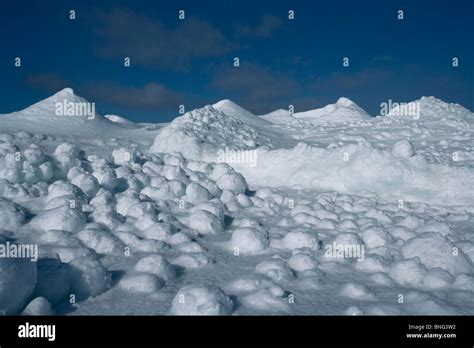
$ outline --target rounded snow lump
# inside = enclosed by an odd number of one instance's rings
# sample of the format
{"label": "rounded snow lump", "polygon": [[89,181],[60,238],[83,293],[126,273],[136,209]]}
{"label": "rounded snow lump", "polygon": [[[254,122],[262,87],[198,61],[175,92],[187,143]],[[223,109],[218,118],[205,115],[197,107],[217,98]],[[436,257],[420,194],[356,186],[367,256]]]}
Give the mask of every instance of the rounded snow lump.
{"label": "rounded snow lump", "polygon": [[240,173],[231,172],[221,175],[216,181],[217,186],[222,190],[228,190],[232,191],[236,193],[244,193],[247,189],[247,183],[245,179]]}
{"label": "rounded snow lump", "polygon": [[0,311],[4,311],[8,315],[18,314],[23,308],[35,288],[37,276],[37,268],[36,263],[26,258],[12,258],[2,257],[0,260]]}
{"label": "rounded snow lump", "polygon": [[172,302],[171,314],[176,315],[228,315],[232,313],[233,303],[229,296],[224,293],[223,290],[215,286],[189,285],[179,290]]}
{"label": "rounded snow lump", "polygon": [[50,303],[46,298],[42,297],[37,297],[31,301],[26,307],[21,314],[24,315],[30,316],[39,315],[52,315],[53,311]]}
{"label": "rounded snow lump", "polygon": [[201,210],[197,210],[190,215],[188,219],[187,226],[203,235],[212,235],[222,233],[224,228],[221,221],[214,215],[206,211]]}
{"label": "rounded snow lump", "polygon": [[210,193],[206,188],[201,185],[197,183],[190,183],[186,188],[186,197],[189,202],[193,204],[198,204],[209,201],[212,198]]}
{"label": "rounded snow lump", "polygon": [[297,272],[305,272],[303,271],[311,270],[317,268],[318,264],[318,263],[314,258],[309,255],[301,253],[291,256],[289,260],[288,259],[288,264],[290,268]]}
{"label": "rounded snow lump", "polygon": [[79,298],[86,298],[90,296],[97,296],[109,289],[111,280],[110,275],[99,260],[87,257],[81,257],[71,261],[68,265],[68,273],[72,292]]}
{"label": "rounded snow lump", "polygon": [[0,224],[1,228],[12,232],[16,231],[17,228],[21,226],[25,219],[25,213],[19,206],[14,203],[4,199],[0,199]]}
{"label": "rounded snow lump", "polygon": [[414,154],[414,147],[408,140],[404,139],[398,141],[393,145],[392,150],[392,154],[398,157],[408,158],[413,156]]}
{"label": "rounded snow lump", "polygon": [[99,183],[96,178],[92,175],[84,173],[82,173],[72,178],[71,183],[78,187],[89,197],[94,197],[97,192],[99,188]]}
{"label": "rounded snow lump", "polygon": [[160,289],[165,285],[164,281],[159,278],[155,275],[150,273],[136,272],[132,272],[124,275],[120,280],[118,286],[123,289],[130,292],[137,293],[152,293]]}
{"label": "rounded snow lump", "polygon": [[454,276],[461,273],[471,273],[473,270],[473,266],[469,258],[457,247],[441,235],[437,233],[426,232],[405,242],[401,249],[403,255],[406,259],[418,257],[424,265],[431,269],[438,267],[447,271]]}
{"label": "rounded snow lump", "polygon": [[233,248],[238,248],[240,252],[249,253],[261,251],[265,249],[268,245],[268,240],[266,236],[261,232],[253,228],[247,227],[244,228],[240,228],[234,231],[232,235],[231,242]]}
{"label": "rounded snow lump", "polygon": [[166,259],[161,256],[157,254],[153,254],[142,258],[135,264],[134,268],[136,271],[150,273],[155,275],[161,279],[169,281],[176,278],[176,274],[175,269]]}

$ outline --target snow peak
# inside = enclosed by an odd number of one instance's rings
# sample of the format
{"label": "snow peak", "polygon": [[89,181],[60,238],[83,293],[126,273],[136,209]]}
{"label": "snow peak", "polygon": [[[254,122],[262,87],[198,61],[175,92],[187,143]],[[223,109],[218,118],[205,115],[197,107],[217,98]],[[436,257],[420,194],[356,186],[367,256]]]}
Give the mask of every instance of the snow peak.
{"label": "snow peak", "polygon": [[26,324],[18,326],[18,337],[23,338],[48,338],[48,341],[55,341],[55,325],[41,325],[29,324],[27,321]]}

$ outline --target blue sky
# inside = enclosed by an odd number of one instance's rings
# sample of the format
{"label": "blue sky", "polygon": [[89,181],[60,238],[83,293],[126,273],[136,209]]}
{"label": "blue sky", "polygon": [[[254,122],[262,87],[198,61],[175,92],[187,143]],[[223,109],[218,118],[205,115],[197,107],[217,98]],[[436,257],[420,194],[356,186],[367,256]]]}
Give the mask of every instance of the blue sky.
{"label": "blue sky", "polygon": [[[2,3],[0,14],[0,77],[0,113],[19,110],[67,86],[96,104],[101,114],[117,114],[135,121],[158,122],[167,121],[178,115],[178,105],[184,104],[187,110],[228,98],[256,113],[264,113],[293,104],[298,112],[334,102],[340,96],[348,97],[372,114],[378,114],[380,103],[391,99],[398,102],[414,100],[424,95],[430,95],[474,109],[473,1],[467,0],[436,1],[432,0],[387,1],[313,0],[249,0],[129,1],[51,0],[47,1],[21,1]],[[22,68],[14,67],[14,57],[22,57]],[[123,67],[123,57],[131,57],[131,67]],[[185,9],[187,19],[179,21],[178,12]],[[459,67],[452,68],[452,57],[459,57]],[[288,10],[295,10],[295,20],[288,20]],[[233,57],[240,57],[240,67],[233,67]],[[349,57],[349,67],[342,67],[342,57]],[[76,20],[69,20],[70,9],[76,10]],[[398,9],[404,10],[404,20],[397,20]]]}

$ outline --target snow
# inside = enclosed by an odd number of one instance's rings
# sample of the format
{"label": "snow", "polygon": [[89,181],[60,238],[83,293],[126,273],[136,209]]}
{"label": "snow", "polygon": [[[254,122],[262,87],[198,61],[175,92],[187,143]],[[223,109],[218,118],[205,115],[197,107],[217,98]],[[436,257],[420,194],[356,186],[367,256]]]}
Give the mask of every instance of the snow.
{"label": "snow", "polygon": [[37,269],[37,281],[34,293],[38,296],[46,298],[51,304],[58,304],[67,298],[70,292],[70,286],[66,264],[62,263],[58,257],[45,257],[38,260]]}
{"label": "snow", "polygon": [[80,231],[85,222],[85,217],[83,213],[77,209],[72,209],[68,207],[59,207],[57,208],[43,211],[32,219],[28,225],[32,228],[41,231],[60,230],[74,233]]}
{"label": "snow", "polygon": [[150,294],[155,292],[161,289],[165,284],[165,282],[154,274],[143,272],[132,272],[124,275],[119,281],[118,286],[124,290],[134,293],[146,294]]}
{"label": "snow", "polygon": [[237,118],[245,124],[254,125],[252,126],[259,125],[265,125],[266,123],[265,121],[250,112],[232,101],[228,99],[224,99],[212,105],[213,108],[225,114]]}
{"label": "snow", "polygon": [[79,257],[68,263],[68,272],[71,288],[71,292],[78,298],[85,298],[89,296],[96,296],[101,294],[109,288],[111,282],[110,275],[101,263],[101,262],[95,259],[86,257]]}
{"label": "snow", "polygon": [[293,272],[285,261],[279,258],[272,258],[264,261],[256,265],[255,270],[257,274],[265,275],[277,283],[283,282],[283,283],[292,281],[295,277]]}
{"label": "snow", "polygon": [[317,236],[311,233],[305,231],[299,230],[295,230],[287,233],[283,238],[279,239],[274,239],[271,241],[271,245],[276,248],[284,249],[293,250],[300,248],[306,248],[313,249],[317,248],[318,241]]}
{"label": "snow", "polygon": [[190,215],[186,220],[185,224],[190,228],[196,231],[202,235],[213,235],[218,234],[223,232],[223,225],[221,221],[216,216],[209,212],[202,210],[197,210]]}
{"label": "snow", "polygon": [[246,295],[242,299],[242,304],[247,307],[253,310],[263,314],[289,314],[291,310],[287,300],[285,299],[274,296],[271,292],[265,289],[261,289]]}
{"label": "snow", "polygon": [[125,247],[124,243],[118,238],[110,232],[104,229],[94,228],[87,228],[74,235],[78,239],[87,247],[94,250],[97,254],[121,255],[124,253]]}
{"label": "snow", "polygon": [[24,307],[26,302],[33,292],[36,283],[37,269],[36,264],[29,259],[21,258],[8,258],[2,257],[0,260],[0,310],[9,315],[18,314]]}
{"label": "snow", "polygon": [[247,184],[243,176],[238,173],[233,172],[227,173],[222,175],[217,178],[216,183],[218,187],[222,190],[228,190],[232,191],[236,193],[244,193],[247,188]]}
{"label": "snow", "polygon": [[150,273],[155,275],[159,278],[165,281],[170,281],[176,278],[176,273],[175,269],[166,259],[159,255],[150,255],[140,259],[135,265],[134,269],[139,272],[145,272]]}
{"label": "snow", "polygon": [[[456,275],[460,273],[472,273],[474,269],[473,268],[472,262],[467,256],[444,237],[437,233],[427,232],[428,233],[423,233],[405,242],[401,249],[402,253],[405,258],[411,258],[418,257],[422,263],[430,269],[438,267],[447,271],[452,275]],[[432,252],[436,249],[436,253]]]}
{"label": "snow", "polygon": [[1,228],[12,232],[17,230],[22,224],[25,220],[25,212],[16,204],[5,199],[0,198],[0,224]]}
{"label": "snow", "polygon": [[291,269],[297,272],[303,272],[309,270],[316,269],[318,265],[318,262],[309,254],[299,253],[290,257],[289,261],[288,259],[288,264]]}
{"label": "snow", "polygon": [[237,229],[232,233],[231,244],[232,248],[238,250],[238,252],[247,253],[252,253],[261,251],[265,249],[268,245],[268,239],[265,234],[253,228],[247,227]]}
{"label": "snow", "polygon": [[[474,314],[474,238],[471,227],[474,220],[474,185],[472,129],[474,114],[460,105],[447,103],[432,97],[421,97],[418,117],[407,116],[394,109],[386,116],[371,117],[347,97],[322,108],[293,114],[283,109],[260,117],[228,100],[190,111],[167,124],[134,124],[121,117],[55,115],[56,102],[87,102],[68,88],[24,110],[0,117],[0,248],[9,240],[16,245],[38,245],[39,257],[36,263],[24,258],[0,257],[0,309],[9,314],[182,314],[186,315],[325,314],[367,315],[408,314]],[[254,151],[253,161],[236,161],[221,154]],[[405,304],[396,302],[400,293],[405,296]],[[73,307],[69,306],[71,293],[77,299]]]}
{"label": "snow", "polygon": [[389,244],[393,241],[391,235],[386,232],[382,229],[378,227],[370,227],[365,229],[361,232],[361,236],[365,246],[370,249],[375,248]]}
{"label": "snow", "polygon": [[347,98],[341,97],[333,104],[329,104],[322,108],[301,112],[294,113],[293,117],[310,121],[311,122],[319,122],[323,121],[328,122],[345,122],[349,120],[362,120],[371,116],[367,113],[354,102]]}
{"label": "snow", "polygon": [[393,145],[392,150],[392,154],[398,157],[407,158],[411,157],[414,155],[415,151],[413,145],[408,140],[404,139],[400,140]]}
{"label": "snow", "polygon": [[123,117],[116,115],[104,115],[104,117],[113,122],[117,124],[122,127],[132,129],[141,127],[141,125],[135,123]]}
{"label": "snow", "polygon": [[25,307],[25,308],[21,314],[22,315],[30,316],[41,315],[52,315],[53,311],[51,305],[47,299],[43,297],[38,297],[34,299]]}
{"label": "snow", "polygon": [[369,289],[365,286],[361,284],[353,283],[348,283],[343,285],[339,293],[343,296],[358,300],[371,300],[375,299],[375,295],[369,291]]}
{"label": "snow", "polygon": [[188,285],[179,290],[172,302],[171,314],[178,315],[226,315],[231,313],[233,308],[233,302],[220,288],[213,286],[192,285]]}
{"label": "snow", "polygon": [[190,183],[186,188],[186,197],[189,202],[193,204],[199,204],[210,200],[212,196],[211,195],[209,191],[204,187],[201,185],[197,183]]}

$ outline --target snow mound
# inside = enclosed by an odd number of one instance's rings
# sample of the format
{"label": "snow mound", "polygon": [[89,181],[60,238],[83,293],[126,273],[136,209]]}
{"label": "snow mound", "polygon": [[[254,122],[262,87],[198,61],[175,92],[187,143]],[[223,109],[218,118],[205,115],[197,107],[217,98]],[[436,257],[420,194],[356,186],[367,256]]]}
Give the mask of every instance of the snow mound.
{"label": "snow mound", "polygon": [[269,291],[273,297],[283,297],[285,294],[285,290],[279,285],[266,276],[258,274],[251,274],[246,276],[235,279],[226,285],[224,288],[228,293],[240,295],[255,292],[264,289]]}
{"label": "snow mound", "polygon": [[240,228],[236,230],[232,233],[231,244],[232,248],[238,248],[238,251],[244,253],[252,253],[261,251],[265,249],[268,245],[268,238],[261,232],[253,228],[245,227],[247,228]]}
{"label": "snow mound", "polygon": [[233,307],[233,302],[223,291],[223,290],[215,286],[189,285],[179,290],[172,302],[171,314],[178,315],[227,315],[231,314]]}
{"label": "snow mound", "polygon": [[318,122],[340,122],[369,119],[370,115],[361,108],[354,102],[347,98],[341,97],[333,104],[329,104],[322,108],[301,112],[294,113],[293,116],[298,119],[305,119]]}
{"label": "snow mound", "polygon": [[176,272],[174,267],[164,258],[160,255],[150,255],[140,259],[133,268],[139,272],[145,272],[153,274],[165,281],[169,281],[176,278]]}
{"label": "snow mound", "polygon": [[225,114],[233,117],[241,121],[245,124],[256,126],[263,126],[267,125],[267,122],[232,101],[228,99],[224,99],[212,105],[213,108],[220,111]]}
{"label": "snow mound", "polygon": [[428,267],[429,269],[438,267],[447,271],[452,275],[457,275],[461,273],[472,273],[474,269],[471,260],[464,253],[448,240],[440,234],[428,232],[420,235],[405,242],[401,249],[403,256],[408,259],[411,258],[418,257],[424,265]]}
{"label": "snow mound", "polygon": [[8,129],[20,129],[36,133],[41,132],[45,134],[66,134],[72,130],[76,135],[80,134],[89,136],[109,134],[112,132],[119,132],[125,129],[116,123],[109,120],[98,113],[94,104],[75,94],[73,89],[69,88],[65,88],[57,93],[22,110],[8,114],[0,115],[2,119],[1,128]]}
{"label": "snow mound", "polygon": [[150,273],[140,272],[131,272],[124,275],[119,281],[118,286],[122,289],[134,293],[150,294],[155,292],[162,288],[165,284],[165,282],[155,275]]}
{"label": "snow mound", "polygon": [[38,297],[34,299],[26,306],[26,307],[21,314],[22,315],[30,316],[41,315],[52,315],[53,311],[51,305],[47,299],[43,297]]}
{"label": "snow mound", "polygon": [[282,298],[274,296],[269,290],[265,289],[261,289],[246,295],[240,299],[244,306],[250,308],[259,312],[263,314],[287,314],[291,312],[291,309],[287,299]]}
{"label": "snow mound", "polygon": [[303,272],[309,270],[316,269],[318,265],[318,262],[310,255],[302,253],[298,253],[292,256],[291,256],[289,260],[288,259],[288,264],[291,269],[297,272]]}
{"label": "snow mound", "polygon": [[96,296],[101,294],[110,288],[111,282],[110,275],[106,269],[99,260],[87,257],[82,257],[72,260],[68,265],[68,272],[72,293],[75,294],[77,299],[84,299],[90,296]]}
{"label": "snow mound", "polygon": [[375,298],[375,294],[373,293],[364,285],[356,283],[347,283],[342,286],[340,293],[341,295],[347,297],[354,299],[361,300],[374,300]]}
{"label": "snow mound", "polygon": [[54,209],[44,211],[39,214],[33,218],[29,224],[33,228],[42,231],[57,230],[61,230],[73,233],[77,232],[81,230],[86,220],[84,214],[77,209],[71,209],[68,207],[59,207]]}
{"label": "snow mound", "polygon": [[407,104],[413,107],[419,108],[419,115],[414,115],[415,117],[424,118],[440,119],[443,118],[460,118],[472,123],[473,121],[472,116],[472,112],[461,105],[456,103],[449,103],[437,98],[433,96],[422,96],[420,99],[406,103],[401,103],[392,107],[386,116],[395,117],[406,117],[401,115],[405,115]]}
{"label": "snow mound", "polygon": [[289,149],[268,150],[258,149],[258,164],[253,167],[245,165],[235,164],[234,168],[244,175],[249,185],[265,187],[286,187],[337,191],[341,193],[360,194],[376,194],[383,199],[414,201],[443,204],[459,204],[474,205],[474,172],[466,167],[454,167],[443,164],[430,163],[420,156],[415,156],[408,158],[394,156],[390,151],[380,150],[368,143],[362,143],[342,146],[332,149],[314,147],[300,142],[296,147]]}
{"label": "snow mound", "polygon": [[[205,106],[205,107],[188,112],[182,116],[176,118],[167,126],[161,129],[155,139],[154,143],[150,149],[151,153],[168,152],[180,152],[186,157],[192,159],[202,160],[204,155],[211,156],[215,160],[219,155],[219,150],[223,151],[227,148],[246,149],[251,149],[261,145],[270,145],[270,140],[263,136],[253,127],[235,116],[226,114],[212,106]],[[254,117],[258,120],[257,116]]]}
{"label": "snow mound", "polygon": [[141,128],[142,126],[127,119],[123,117],[116,115],[105,115],[104,117],[109,120],[124,128],[131,129]]}
{"label": "snow mound", "polygon": [[23,209],[16,204],[5,199],[0,198],[0,224],[1,228],[9,231],[14,232],[21,226],[25,219],[25,213]]}
{"label": "snow mound", "polygon": [[283,109],[279,109],[264,115],[258,116],[262,119],[263,119],[268,122],[279,125],[284,124],[292,124],[296,125],[300,124],[299,120],[293,117],[289,110]]}

